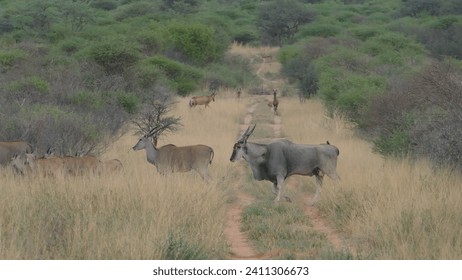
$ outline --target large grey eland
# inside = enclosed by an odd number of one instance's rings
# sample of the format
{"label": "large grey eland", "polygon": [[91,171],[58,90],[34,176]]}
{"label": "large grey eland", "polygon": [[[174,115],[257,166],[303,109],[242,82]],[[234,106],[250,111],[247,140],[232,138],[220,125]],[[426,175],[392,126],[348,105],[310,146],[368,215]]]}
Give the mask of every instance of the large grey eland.
{"label": "large grey eland", "polygon": [[135,146],[133,146],[133,150],[140,150],[145,149],[148,162],[156,166],[158,172],[163,175],[168,172],[187,172],[194,169],[206,182],[212,180],[208,173],[208,167],[212,162],[214,156],[214,152],[212,148],[208,146],[199,144],[197,145],[178,147],[172,144],[165,145],[159,148],[154,145],[151,139],[153,137],[156,144],[156,135],[164,128],[160,127],[155,127],[148,133],[141,137]]}
{"label": "large grey eland", "polygon": [[338,180],[340,178],[336,171],[337,159],[339,152],[338,148],[329,144],[311,145],[299,144],[295,144],[288,140],[276,140],[269,144],[261,144],[249,142],[247,140],[254,130],[256,125],[252,126],[254,127],[249,126],[240,138],[234,145],[230,161],[234,162],[242,157],[249,163],[255,179],[260,181],[267,180],[273,182],[273,191],[276,195],[275,202],[280,201],[283,192],[284,182],[286,178],[292,175],[316,176],[316,192],[311,202],[313,206],[317,201],[321,191],[324,175],[328,175],[332,179]]}

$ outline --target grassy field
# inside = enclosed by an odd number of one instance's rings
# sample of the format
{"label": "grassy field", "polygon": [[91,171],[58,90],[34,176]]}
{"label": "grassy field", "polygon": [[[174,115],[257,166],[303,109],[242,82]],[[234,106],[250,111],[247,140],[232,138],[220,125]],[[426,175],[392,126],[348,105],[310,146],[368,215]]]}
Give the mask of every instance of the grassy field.
{"label": "grassy field", "polygon": [[230,190],[234,185],[235,169],[231,168],[229,158],[234,141],[239,131],[239,123],[244,105],[233,100],[217,100],[210,108],[189,110],[186,99],[180,99],[173,113],[182,118],[183,127],[177,134],[164,137],[159,144],[173,143],[179,146],[200,143],[211,146],[215,151],[215,157],[209,171],[214,180],[211,184],[204,183],[196,172],[184,173],[163,177],[158,174],[154,166],[148,163],[144,151],[135,152],[130,149],[137,142],[137,137],[130,134],[124,136],[107,150],[104,159],[118,158],[124,163],[124,173],[61,179],[17,177],[7,170],[1,170],[0,203],[0,259],[204,259],[225,258],[228,252],[226,241],[222,234],[227,201],[232,196]]}
{"label": "grassy field", "polygon": [[[279,258],[320,258],[325,259],[348,258],[385,259],[462,259],[461,180],[459,175],[433,168],[427,162],[385,159],[371,152],[370,144],[357,138],[352,130],[339,117],[331,118],[325,116],[322,106],[316,100],[301,104],[296,99],[284,98],[281,102],[282,134],[298,143],[322,143],[328,140],[340,149],[338,172],[342,178],[339,184],[327,178],[317,207],[322,215],[341,232],[343,238],[356,249],[356,254],[334,250],[323,235],[313,230],[299,203],[273,205],[269,182],[255,182],[249,173],[242,179],[237,166],[228,160],[250,99],[239,101],[225,97],[211,104],[210,108],[189,110],[186,99],[180,99],[173,114],[181,116],[184,127],[177,133],[161,139],[159,144],[173,143],[179,145],[201,143],[212,146],[216,154],[210,172],[215,181],[206,185],[195,172],[177,174],[163,177],[146,161],[144,151],[130,151],[138,137],[127,134],[109,148],[103,159],[118,158],[124,163],[124,173],[95,177],[91,176],[63,179],[17,177],[7,170],[2,170],[0,192],[0,259],[216,259],[227,258],[228,246],[223,234],[223,228],[227,203],[235,199],[235,189],[243,187],[256,201],[243,212],[242,227],[260,252],[277,249],[281,251]],[[287,194],[307,204],[314,191],[314,178],[298,177],[299,184],[296,188],[287,190]],[[270,126],[261,125],[258,137],[268,138]],[[260,121],[273,115],[257,111]]]}
{"label": "grassy field", "polygon": [[[280,109],[283,116],[283,133],[295,142],[316,143],[323,143],[328,140],[340,149],[338,171],[342,179],[338,185],[326,178],[321,198],[317,206],[324,217],[332,222],[343,233],[356,249],[359,258],[376,259],[462,259],[462,176],[447,170],[433,167],[425,161],[402,159],[385,159],[371,152],[371,145],[355,136],[351,126],[347,124],[338,115],[333,118],[325,117],[323,107],[318,102],[310,102],[306,104],[300,104],[294,100],[286,101]],[[303,180],[307,186],[308,193],[314,192],[314,187],[311,181]]]}
{"label": "grassy field", "polygon": [[[341,149],[337,167],[342,181],[335,183],[327,177],[324,181],[324,188],[316,208],[324,220],[338,231],[349,250],[334,248],[324,234],[314,229],[304,210],[314,192],[314,178],[295,177],[296,186],[287,189],[286,194],[294,199],[294,203],[272,204],[271,183],[254,181],[246,162],[230,163],[229,157],[245,118],[248,106],[260,100],[252,117],[252,123],[258,123],[257,128],[249,141],[264,140],[273,137],[274,115],[263,101],[244,94],[241,100],[235,100],[233,91],[221,92],[209,108],[188,109],[188,99],[180,98],[172,114],[182,117],[183,126],[178,132],[159,139],[159,145],[170,143],[180,146],[200,143],[211,146],[216,153],[209,171],[214,180],[206,185],[195,172],[160,176],[153,165],[148,163],[144,151],[131,151],[138,137],[128,133],[109,147],[102,159],[118,158],[124,165],[124,173],[62,179],[18,177],[8,170],[0,170],[0,259],[225,259],[229,257],[229,245],[223,233],[227,206],[238,198],[237,191],[246,191],[255,201],[242,212],[242,228],[258,252],[278,251],[278,259],[462,259],[462,175],[433,167],[425,161],[386,159],[372,152],[371,144],[357,137],[354,132],[354,125],[345,122],[341,116],[327,117],[318,99],[299,104],[298,98],[284,97],[280,98],[279,115],[281,119],[280,135],[298,143],[323,143],[327,141]],[[233,49],[255,59],[259,52],[246,53],[244,48]],[[247,172],[244,176],[239,165]]]}

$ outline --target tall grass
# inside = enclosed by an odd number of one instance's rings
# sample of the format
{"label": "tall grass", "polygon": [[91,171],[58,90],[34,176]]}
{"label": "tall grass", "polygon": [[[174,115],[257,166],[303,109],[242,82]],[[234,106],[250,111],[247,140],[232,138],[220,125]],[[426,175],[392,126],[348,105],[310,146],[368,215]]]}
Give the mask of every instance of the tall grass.
{"label": "tall grass", "polygon": [[[210,104],[209,108],[189,108],[187,99],[181,98],[172,114],[182,117],[183,129],[159,139],[159,145],[170,143],[180,146],[200,143],[211,146],[216,153],[209,171],[214,180],[209,184],[203,182],[196,172],[178,173],[165,176],[159,175],[154,166],[147,162],[144,151],[135,152],[131,150],[138,138],[128,133],[109,148],[102,159],[119,158],[125,166],[122,174],[108,174],[100,177],[42,178],[18,177],[8,170],[0,170],[0,259],[225,259],[229,249],[223,234],[227,202],[236,199],[235,190],[243,187],[256,198],[243,214],[243,228],[250,238],[261,239],[256,244],[259,251],[277,249],[281,251],[279,258],[350,258],[349,253],[335,252],[323,235],[314,231],[299,205],[300,200],[309,201],[314,192],[314,178],[296,177],[299,182],[298,187],[286,189],[286,194],[296,199],[296,203],[273,205],[270,182],[255,182],[250,174],[242,178],[237,166],[229,161],[232,148],[244,117],[245,106],[253,100],[245,99],[239,101],[226,95]],[[337,183],[327,178],[317,207],[320,213],[335,226],[356,250],[356,258],[382,259],[462,259],[462,203],[461,176],[440,168],[436,168],[424,161],[385,159],[373,153],[370,143],[359,139],[340,116],[329,117],[325,115],[323,106],[315,99],[302,104],[292,98],[282,98],[279,110],[282,121],[282,135],[298,143],[324,143],[328,141],[340,148],[338,171],[342,179]],[[253,120],[271,118],[272,114],[257,109]],[[267,137],[266,129],[271,134],[271,126],[259,125],[260,137]]]}
{"label": "tall grass", "polygon": [[[404,159],[385,159],[373,153],[370,143],[359,139],[340,116],[327,117],[321,104],[315,101],[300,104],[293,100],[284,100],[284,106],[280,106],[281,115],[283,115],[283,132],[289,138],[298,143],[323,143],[327,140],[339,148],[338,171],[342,180],[337,184],[327,178],[317,207],[323,215],[337,226],[357,249],[358,257],[380,259],[462,259],[462,177],[443,168],[438,168],[425,161]],[[315,188],[309,180],[304,180],[309,186],[312,193]]]}
{"label": "tall grass", "polygon": [[229,155],[238,132],[239,115],[244,111],[240,103],[230,100],[226,102],[218,100],[206,109],[189,110],[186,99],[180,99],[173,114],[182,117],[183,128],[174,135],[169,135],[162,139],[159,144],[171,143],[176,145],[207,144],[215,150],[215,157],[209,171],[214,181],[207,185],[196,172],[170,174],[166,176],[160,176],[153,165],[147,163],[144,151],[136,152],[130,150],[137,140],[136,136],[127,134],[109,148],[103,159],[118,158],[124,163],[124,172],[120,174],[108,174],[100,177],[92,176],[69,178],[41,178],[19,177],[7,170],[1,170],[0,199],[0,259],[204,259],[225,258],[228,252],[227,244],[222,235],[227,201],[232,192],[234,172],[229,166]]}

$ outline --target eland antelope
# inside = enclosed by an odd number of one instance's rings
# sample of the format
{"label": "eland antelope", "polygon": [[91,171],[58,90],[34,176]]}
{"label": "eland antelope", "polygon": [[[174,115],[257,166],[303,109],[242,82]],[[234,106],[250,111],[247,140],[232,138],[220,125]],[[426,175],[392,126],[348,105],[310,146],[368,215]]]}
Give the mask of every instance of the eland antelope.
{"label": "eland antelope", "polygon": [[170,144],[157,148],[151,139],[154,138],[154,143],[158,142],[156,136],[163,128],[155,127],[147,134],[140,138],[138,142],[133,146],[132,150],[146,150],[147,161],[156,166],[158,172],[163,175],[166,173],[181,172],[187,172],[194,169],[206,182],[212,180],[208,173],[208,167],[212,162],[214,156],[214,152],[212,148],[208,146],[199,144],[198,145],[178,147],[172,144]]}
{"label": "eland antelope", "polygon": [[276,140],[269,144],[259,144],[246,141],[254,130],[256,125],[252,127],[250,125],[234,145],[230,161],[234,162],[242,157],[249,163],[255,179],[260,181],[267,180],[273,183],[273,193],[276,194],[275,202],[280,201],[283,192],[284,182],[286,178],[293,175],[316,176],[316,192],[311,202],[313,206],[318,199],[321,191],[324,175],[328,175],[331,179],[338,180],[340,178],[336,171],[337,159],[339,152],[338,148],[329,144],[313,145],[295,144],[288,140]]}

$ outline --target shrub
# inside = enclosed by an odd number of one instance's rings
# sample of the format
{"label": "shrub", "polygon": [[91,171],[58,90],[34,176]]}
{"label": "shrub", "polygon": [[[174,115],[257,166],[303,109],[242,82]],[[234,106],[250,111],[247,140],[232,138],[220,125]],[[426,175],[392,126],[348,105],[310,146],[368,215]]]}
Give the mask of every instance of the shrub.
{"label": "shrub", "polygon": [[90,5],[91,7],[108,11],[117,9],[118,6],[116,2],[115,1],[107,0],[100,0],[96,1],[93,1]]}
{"label": "shrub", "polygon": [[360,27],[354,28],[350,31],[352,35],[356,38],[360,39],[361,41],[365,41],[370,38],[380,34],[380,32],[376,27],[372,27],[362,26]]}
{"label": "shrub", "polygon": [[373,141],[375,146],[375,150],[382,154],[387,155],[397,156],[399,157],[407,155],[409,151],[410,143],[410,137],[407,128],[403,129],[398,128],[392,131],[386,135],[382,135],[377,139]]}
{"label": "shrub", "polygon": [[298,37],[302,38],[311,36],[314,37],[333,37],[339,34],[341,30],[338,26],[330,24],[320,23],[314,23],[304,26],[300,31],[300,33]]}
{"label": "shrub", "polygon": [[312,96],[316,94],[318,89],[318,78],[316,70],[313,63],[309,58],[303,57],[296,57],[290,60],[283,65],[282,72],[285,76],[289,78],[289,81],[296,81],[298,85],[299,89],[299,95],[301,101]]}
{"label": "shrub", "polygon": [[376,137],[375,144],[378,151],[389,154],[402,154],[409,150],[415,155],[424,156],[439,164],[455,165],[458,169],[462,164],[460,153],[462,149],[462,134],[459,128],[462,124],[461,119],[462,105],[461,98],[462,87],[459,80],[462,70],[449,63],[440,64],[435,63],[409,79],[391,80],[388,91],[384,94],[375,96],[371,101],[369,108],[363,119],[368,131],[373,133]]}
{"label": "shrub", "polygon": [[421,30],[418,34],[418,38],[421,42],[427,46],[435,57],[450,56],[458,59],[462,59],[462,23],[454,22],[450,20],[446,21],[439,21],[437,26],[434,28],[428,28]]}
{"label": "shrub", "polygon": [[23,51],[16,49],[12,49],[14,50],[0,51],[0,72],[4,72],[8,70],[14,66],[17,62],[26,57],[26,55]]}
{"label": "shrub", "polygon": [[160,34],[159,35],[158,30],[145,30],[141,31],[136,34],[137,40],[140,44],[142,47],[143,52],[149,55],[152,55],[157,54],[160,52],[164,45],[164,40]]}
{"label": "shrub", "polygon": [[139,52],[137,47],[131,44],[127,44],[121,40],[117,40],[113,39],[108,41],[104,41],[95,45],[96,46],[91,47],[89,54],[90,58],[94,60],[98,64],[104,68],[108,73],[119,73],[132,66],[138,61],[139,57]]}
{"label": "shrub", "polygon": [[362,45],[360,49],[374,58],[374,64],[379,65],[387,64],[394,65],[402,65],[410,59],[414,59],[419,56],[425,54],[425,49],[419,44],[411,38],[398,33],[387,33],[382,35],[373,37],[368,40]]}
{"label": "shrub", "polygon": [[100,94],[99,94],[92,92],[84,91],[80,91],[70,97],[69,99],[71,103],[80,106],[88,108],[91,108],[95,110],[101,109],[104,103],[104,101]]}
{"label": "shrub", "polygon": [[116,16],[116,20],[121,21],[125,20],[129,18],[140,17],[155,12],[155,9],[153,5],[149,3],[141,1],[137,2],[135,2],[122,7],[121,8],[119,12]]}
{"label": "shrub", "polygon": [[215,83],[219,87],[242,87],[252,83],[257,79],[251,68],[248,61],[239,56],[227,55],[222,63],[212,64],[208,65],[204,77],[204,83],[209,84]]}
{"label": "shrub", "polygon": [[233,41],[243,44],[246,44],[251,43],[257,41],[258,37],[258,36],[256,33],[256,32],[249,30],[239,30],[241,31],[237,31],[233,36]]}
{"label": "shrub", "polygon": [[81,50],[85,44],[85,40],[77,37],[73,37],[73,38],[66,39],[60,42],[59,47],[61,50],[67,54],[73,54]]}
{"label": "shrub", "polygon": [[36,76],[25,78],[12,82],[8,85],[9,95],[10,96],[15,99],[22,102],[39,103],[46,102],[45,98],[49,93],[49,86],[48,82]]}
{"label": "shrub", "polygon": [[220,38],[213,28],[202,24],[181,23],[177,22],[169,25],[166,29],[165,35],[170,45],[172,46],[173,50],[180,52],[189,61],[200,64],[211,62],[219,58],[222,58],[229,44],[229,40],[227,39]]}
{"label": "shrub", "polygon": [[141,102],[139,98],[135,95],[130,93],[126,93],[118,92],[117,97],[118,103],[121,108],[128,113],[133,114],[137,112],[141,104]]}
{"label": "shrub", "polygon": [[287,64],[287,62],[292,60],[296,58],[300,55],[301,51],[301,47],[297,45],[289,45],[282,47],[279,51],[277,55],[278,55],[278,61],[283,65]]}
{"label": "shrub", "polygon": [[164,73],[167,78],[171,80],[171,87],[176,90],[178,94],[182,95],[186,95],[196,89],[200,83],[202,79],[203,75],[200,70],[179,62],[168,58],[163,56],[154,56],[147,59],[143,62],[146,66],[145,67],[149,66],[156,67]]}
{"label": "shrub", "polygon": [[408,1],[403,1],[403,5],[401,10],[401,14],[405,16],[411,16],[415,17],[422,14],[426,14],[430,15],[435,16],[440,14],[441,6],[441,1],[439,0],[406,0]]}
{"label": "shrub", "polygon": [[366,106],[372,97],[383,92],[386,85],[385,78],[380,76],[359,74],[347,73],[341,70],[335,69],[328,69],[330,70],[320,72],[319,81],[319,93],[325,102],[329,109],[339,109],[347,115],[352,120],[362,125],[363,120],[362,116]]}
{"label": "shrub", "polygon": [[164,77],[164,75],[162,71],[159,67],[149,64],[145,63],[140,63],[142,64],[137,65],[135,73],[136,73],[136,78],[139,85],[144,89],[150,88],[151,87],[155,85],[158,81]]}

